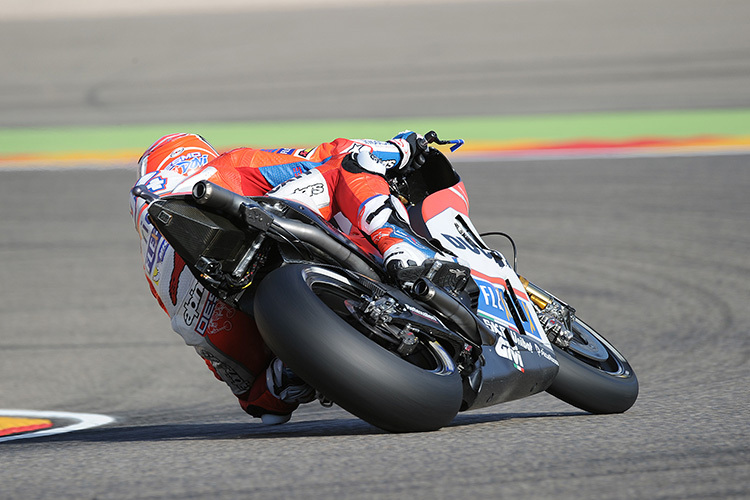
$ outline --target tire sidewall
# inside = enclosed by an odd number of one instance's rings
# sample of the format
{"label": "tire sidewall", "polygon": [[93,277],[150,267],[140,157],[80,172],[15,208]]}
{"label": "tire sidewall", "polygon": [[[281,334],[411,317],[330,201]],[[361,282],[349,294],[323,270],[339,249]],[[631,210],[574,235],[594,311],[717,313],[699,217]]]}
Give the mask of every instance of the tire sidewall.
{"label": "tire sidewall", "polygon": [[615,375],[598,369],[578,359],[574,356],[556,346],[552,346],[559,364],[559,372],[546,392],[576,407],[595,414],[621,413],[629,409],[636,401],[639,390],[637,377],[623,357],[620,361],[625,369],[625,374]]}
{"label": "tire sidewall", "polygon": [[271,350],[302,378],[344,409],[380,428],[398,432],[435,430],[449,423],[458,412],[462,398],[462,385],[459,373],[455,370],[448,374],[439,374],[424,370],[409,363],[381,347],[354,329],[323,303],[310,288],[304,276],[312,266],[301,264],[293,264],[279,268],[267,276],[259,287],[255,299],[254,312],[261,334]]}

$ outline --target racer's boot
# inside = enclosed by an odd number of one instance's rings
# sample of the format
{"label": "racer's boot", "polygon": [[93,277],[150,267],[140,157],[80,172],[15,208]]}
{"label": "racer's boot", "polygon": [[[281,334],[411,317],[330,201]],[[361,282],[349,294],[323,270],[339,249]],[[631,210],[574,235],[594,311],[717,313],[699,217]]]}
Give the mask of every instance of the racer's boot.
{"label": "racer's boot", "polygon": [[316,391],[299,377],[278,358],[274,358],[266,372],[268,386],[275,396],[285,403],[294,404],[301,404],[310,402],[316,399]]}
{"label": "racer's boot", "polygon": [[457,293],[461,292],[470,280],[470,269],[459,263],[456,257],[445,253],[431,242],[416,233],[408,222],[408,213],[402,203],[393,196],[380,195],[372,198],[363,205],[358,216],[359,223],[364,233],[368,235],[383,256],[385,268],[388,274],[403,287],[409,289],[412,283],[422,277],[429,279],[438,286]]}
{"label": "racer's boot", "polygon": [[398,267],[389,270],[399,283],[412,283],[416,281],[420,278],[424,278],[428,279],[437,286],[442,288],[451,293],[459,293],[463,291],[472,280],[469,268],[457,262],[447,260],[433,259],[427,259],[420,265],[414,265],[406,267]]}
{"label": "racer's boot", "polygon": [[302,403],[306,403],[316,399],[316,391],[297,376],[277,358],[274,358],[266,370],[265,377],[259,376],[255,381],[246,398],[240,398],[240,403],[244,410],[253,416],[261,419],[265,425],[278,425],[289,421],[294,410]]}

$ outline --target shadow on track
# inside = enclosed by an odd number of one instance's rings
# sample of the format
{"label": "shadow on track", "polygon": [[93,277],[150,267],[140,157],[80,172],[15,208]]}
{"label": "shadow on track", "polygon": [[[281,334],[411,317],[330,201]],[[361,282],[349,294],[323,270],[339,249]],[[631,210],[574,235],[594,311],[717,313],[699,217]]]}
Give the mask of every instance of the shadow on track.
{"label": "shadow on track", "polygon": [[[318,437],[375,435],[390,434],[356,418],[342,419],[342,418],[292,422],[277,427],[263,426],[253,422],[241,423],[210,423],[142,425],[111,427],[104,427],[97,429],[35,439],[34,442],[147,442],[181,440],[228,440]],[[496,423],[504,421],[582,416],[589,414],[579,411],[572,412],[494,414],[460,415],[445,429],[449,429],[488,423]]]}

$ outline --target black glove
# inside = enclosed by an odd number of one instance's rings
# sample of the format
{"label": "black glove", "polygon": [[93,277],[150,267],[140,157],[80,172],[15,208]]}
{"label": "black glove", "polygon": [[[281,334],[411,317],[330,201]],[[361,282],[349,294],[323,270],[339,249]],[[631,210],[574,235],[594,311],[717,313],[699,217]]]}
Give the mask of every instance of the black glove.
{"label": "black glove", "polygon": [[416,169],[422,166],[426,160],[424,155],[428,148],[428,143],[424,137],[412,131],[407,130],[396,135],[390,142],[396,145],[400,150],[402,157],[402,161],[398,169],[403,170],[410,168]]}

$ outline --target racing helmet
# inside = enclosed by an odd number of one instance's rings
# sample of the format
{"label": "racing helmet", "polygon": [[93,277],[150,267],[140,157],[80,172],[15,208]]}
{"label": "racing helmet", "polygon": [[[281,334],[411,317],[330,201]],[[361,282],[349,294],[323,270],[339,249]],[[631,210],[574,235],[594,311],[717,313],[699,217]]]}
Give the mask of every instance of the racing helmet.
{"label": "racing helmet", "polygon": [[220,155],[201,135],[184,133],[176,133],[162,137],[150,146],[139,159],[139,178],[149,173],[157,171],[173,171],[182,175],[189,175]]}

